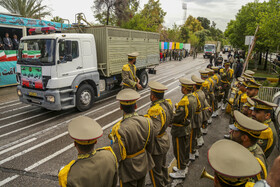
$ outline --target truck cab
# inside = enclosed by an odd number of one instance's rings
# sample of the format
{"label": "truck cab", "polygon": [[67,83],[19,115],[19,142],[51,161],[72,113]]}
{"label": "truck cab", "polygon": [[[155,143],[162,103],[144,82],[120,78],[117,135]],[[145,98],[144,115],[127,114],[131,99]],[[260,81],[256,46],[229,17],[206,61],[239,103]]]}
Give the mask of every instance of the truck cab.
{"label": "truck cab", "polygon": [[211,55],[216,53],[216,45],[214,44],[205,44],[204,49],[204,53],[203,57],[206,58],[206,57],[210,57]]}
{"label": "truck cab", "polygon": [[99,73],[97,67],[97,61],[94,36],[91,34],[52,33],[54,34],[45,34],[25,36],[21,40],[18,53],[17,72],[17,79],[19,84],[17,90],[21,102],[43,107],[50,110],[63,110],[75,107],[76,106],[81,112],[91,107],[94,97],[98,97],[100,95],[99,86]]}

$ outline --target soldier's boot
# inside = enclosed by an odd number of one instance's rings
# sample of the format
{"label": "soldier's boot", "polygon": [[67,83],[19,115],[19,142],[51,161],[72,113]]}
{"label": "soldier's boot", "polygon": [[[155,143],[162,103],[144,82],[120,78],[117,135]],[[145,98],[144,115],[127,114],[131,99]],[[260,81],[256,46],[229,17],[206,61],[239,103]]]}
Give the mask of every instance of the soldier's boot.
{"label": "soldier's boot", "polygon": [[[178,179],[184,179],[186,174],[188,173],[188,168],[187,166],[184,170],[180,169],[176,168],[178,167],[173,167],[173,169],[175,172],[174,173],[170,173],[169,175],[171,178]],[[176,170],[178,171],[175,171]]]}
{"label": "soldier's boot", "polygon": [[190,161],[195,161],[195,152],[194,154],[190,153],[189,156]]}
{"label": "soldier's boot", "polygon": [[201,147],[202,146],[204,145],[204,141],[202,136],[198,138],[197,139],[197,146]]}
{"label": "soldier's boot", "polygon": [[198,158],[199,156],[199,151],[197,150],[196,149],[195,156],[196,157]]}
{"label": "soldier's boot", "polygon": [[230,139],[230,135],[224,135],[225,140],[226,139]]}
{"label": "soldier's boot", "polygon": [[211,117],[214,118],[216,118],[218,115],[217,111],[214,111]]}
{"label": "soldier's boot", "polygon": [[207,120],[208,124],[210,124],[212,123],[212,117],[211,117]]}
{"label": "soldier's boot", "polygon": [[225,104],[223,102],[221,109],[224,110],[225,110]]}
{"label": "soldier's boot", "polygon": [[203,135],[206,135],[208,131],[208,130],[207,126],[206,128],[201,128],[201,131]]}

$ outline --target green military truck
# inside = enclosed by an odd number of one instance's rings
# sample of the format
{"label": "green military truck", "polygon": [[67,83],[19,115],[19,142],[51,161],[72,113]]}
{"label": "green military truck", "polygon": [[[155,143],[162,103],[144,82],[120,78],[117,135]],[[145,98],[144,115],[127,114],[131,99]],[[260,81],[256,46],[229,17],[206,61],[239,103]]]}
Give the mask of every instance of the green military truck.
{"label": "green military truck", "polygon": [[[153,68],[159,64],[159,34],[155,33],[124,29],[106,26],[99,26],[97,27],[82,27],[72,28],[62,33],[50,32],[54,28],[49,28],[36,29],[35,32],[39,33],[41,32],[50,34],[29,35],[22,38],[19,49],[19,55],[17,67],[18,87],[18,93],[20,101],[52,110],[64,110],[75,107],[82,112],[92,107],[94,100],[102,95],[120,87],[122,66],[128,62],[127,54],[136,51],[140,54],[137,58],[137,74],[143,87],[146,87],[148,82],[148,75],[147,70]],[[30,56],[23,54],[32,51],[40,51],[40,55]]]}

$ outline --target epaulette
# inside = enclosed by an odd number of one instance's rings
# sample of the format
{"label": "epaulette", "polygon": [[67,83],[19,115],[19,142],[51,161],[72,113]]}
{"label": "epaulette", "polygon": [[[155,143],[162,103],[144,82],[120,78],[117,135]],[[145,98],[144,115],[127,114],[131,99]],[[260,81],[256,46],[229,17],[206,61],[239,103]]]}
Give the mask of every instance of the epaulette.
{"label": "epaulette", "polygon": [[185,96],[179,101],[178,106],[185,106],[189,104],[189,101],[188,96]]}
{"label": "epaulette", "polygon": [[149,116],[153,116],[154,117],[160,115],[162,108],[159,104],[157,104],[153,106],[149,109],[148,114]]}
{"label": "epaulette", "polygon": [[125,71],[130,71],[130,68],[128,64],[124,64],[126,65],[123,65],[122,70]]}

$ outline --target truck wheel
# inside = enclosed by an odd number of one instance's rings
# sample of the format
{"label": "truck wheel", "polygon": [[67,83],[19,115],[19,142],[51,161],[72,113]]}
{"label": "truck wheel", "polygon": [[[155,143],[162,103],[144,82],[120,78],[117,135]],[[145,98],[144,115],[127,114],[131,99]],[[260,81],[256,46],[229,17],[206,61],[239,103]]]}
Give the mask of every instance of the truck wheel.
{"label": "truck wheel", "polygon": [[91,108],[93,104],[94,98],[94,91],[92,87],[88,84],[83,84],[78,90],[76,94],[76,106],[79,111],[85,111]]}
{"label": "truck wheel", "polygon": [[140,83],[143,88],[146,88],[148,84],[148,72],[147,74],[146,70],[144,70],[140,73],[139,80],[140,78]]}
{"label": "truck wheel", "polygon": [[205,55],[203,55],[204,60],[205,59]]}

